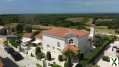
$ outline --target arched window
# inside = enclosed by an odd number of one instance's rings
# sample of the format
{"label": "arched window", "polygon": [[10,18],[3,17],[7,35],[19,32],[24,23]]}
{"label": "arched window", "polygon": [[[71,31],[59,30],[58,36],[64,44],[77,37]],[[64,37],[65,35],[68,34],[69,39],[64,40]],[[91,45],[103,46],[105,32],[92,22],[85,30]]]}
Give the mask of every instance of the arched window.
{"label": "arched window", "polygon": [[47,47],[50,47],[49,43],[48,45],[47,43]]}
{"label": "arched window", "polygon": [[57,42],[57,47],[60,47],[60,42]]}
{"label": "arched window", "polygon": [[75,40],[71,39],[69,40],[69,44],[72,43],[74,43],[74,41]]}

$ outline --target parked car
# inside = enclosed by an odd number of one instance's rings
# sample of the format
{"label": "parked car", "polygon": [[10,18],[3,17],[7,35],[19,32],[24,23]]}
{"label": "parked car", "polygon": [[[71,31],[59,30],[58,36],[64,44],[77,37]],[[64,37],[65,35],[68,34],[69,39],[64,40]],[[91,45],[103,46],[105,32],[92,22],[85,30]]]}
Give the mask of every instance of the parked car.
{"label": "parked car", "polygon": [[15,61],[19,61],[23,59],[24,59],[22,55],[20,53],[16,52],[12,52],[11,55],[14,59]]}
{"label": "parked car", "polygon": [[13,49],[14,48],[8,47],[3,48],[12,56],[15,61],[19,61],[23,59],[23,56],[18,52]]}
{"label": "parked car", "polygon": [[9,53],[15,52],[13,48],[9,47],[5,47],[4,49]]}

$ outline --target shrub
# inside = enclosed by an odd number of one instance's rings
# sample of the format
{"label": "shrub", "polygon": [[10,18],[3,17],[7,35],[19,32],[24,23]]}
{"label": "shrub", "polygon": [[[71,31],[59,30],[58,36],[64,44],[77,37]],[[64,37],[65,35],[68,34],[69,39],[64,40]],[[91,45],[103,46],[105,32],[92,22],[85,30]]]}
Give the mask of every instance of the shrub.
{"label": "shrub", "polygon": [[8,46],[8,41],[4,41],[4,45],[7,46]]}
{"label": "shrub", "polygon": [[57,64],[54,64],[50,67],[61,67],[61,66]]}
{"label": "shrub", "polygon": [[37,67],[43,67],[39,64],[36,64]]}
{"label": "shrub", "polygon": [[103,56],[102,60],[103,59],[105,61],[109,62],[110,60],[108,56]]}
{"label": "shrub", "polygon": [[51,59],[52,61],[51,54],[48,50],[47,54],[47,58],[50,62]]}
{"label": "shrub", "polygon": [[36,57],[37,59],[41,59],[45,57],[45,54],[42,52],[40,47],[36,47],[36,53],[35,51]]}
{"label": "shrub", "polygon": [[101,66],[91,64],[87,64],[86,67],[99,67]]}
{"label": "shrub", "polygon": [[94,59],[97,58],[105,49],[112,41],[113,38],[109,36],[106,36],[102,38],[103,42],[100,44],[98,44],[102,46],[98,47],[91,52],[85,55],[84,54],[84,59],[82,60],[80,60],[80,62],[82,65],[86,65],[91,63],[96,64],[92,61],[96,60]]}
{"label": "shrub", "polygon": [[[68,64],[67,62],[64,63],[64,67],[72,67],[74,65],[71,63],[71,64]],[[69,65],[71,65],[69,66]]]}
{"label": "shrub", "polygon": [[63,61],[63,56],[61,55],[59,55],[58,58],[59,61]]}
{"label": "shrub", "polygon": [[19,46],[19,42],[18,44],[16,40],[9,40],[9,41],[13,47],[17,48]]}
{"label": "shrub", "polygon": [[31,57],[35,57],[34,56],[31,52]]}

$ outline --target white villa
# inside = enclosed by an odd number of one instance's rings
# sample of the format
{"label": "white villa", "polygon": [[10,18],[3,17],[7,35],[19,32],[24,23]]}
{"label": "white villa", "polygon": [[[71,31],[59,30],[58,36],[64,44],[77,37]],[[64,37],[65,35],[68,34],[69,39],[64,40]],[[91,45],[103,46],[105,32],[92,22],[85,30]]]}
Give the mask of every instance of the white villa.
{"label": "white villa", "polygon": [[40,48],[41,46],[43,50],[42,50],[45,55],[47,55],[49,51],[51,53],[51,57],[54,58],[53,62],[57,62],[59,64],[63,64],[58,62],[58,56],[61,55],[62,55],[63,52],[65,52],[70,49],[71,50],[74,52],[79,51],[79,49],[82,54],[86,54],[86,53],[91,51],[94,47],[93,44],[94,46],[95,36],[95,25],[94,21],[91,25],[90,29],[90,33],[89,31],[81,30],[66,28],[58,27],[54,27],[44,31],[43,30],[41,34],[41,31],[36,37],[35,35],[35,40],[32,41],[32,33],[26,33],[26,35],[22,37],[22,39],[21,48],[23,49],[23,53],[27,53],[25,54],[29,55],[33,54],[35,57],[35,48],[37,47],[29,47],[32,48],[28,50],[28,46],[30,44],[28,44],[29,42],[35,44],[40,45],[39,43],[41,43],[41,45]]}
{"label": "white villa", "polygon": [[57,50],[61,51],[62,52],[65,47],[72,43],[72,45],[77,46],[75,47],[79,47],[79,49],[80,49],[82,53],[86,53],[87,52],[91,49],[90,42],[88,38],[89,38],[89,32],[81,30],[72,29],[62,28],[52,28],[54,29],[50,29],[48,30],[43,32],[42,38],[42,42],[43,48],[46,52],[47,54],[47,51],[50,51],[51,53]]}

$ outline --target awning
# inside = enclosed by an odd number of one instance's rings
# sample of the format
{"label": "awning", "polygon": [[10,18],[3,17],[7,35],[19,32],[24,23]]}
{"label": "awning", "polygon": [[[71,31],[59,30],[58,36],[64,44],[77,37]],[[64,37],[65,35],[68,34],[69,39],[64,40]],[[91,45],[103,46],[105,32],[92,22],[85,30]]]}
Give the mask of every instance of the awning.
{"label": "awning", "polygon": [[28,42],[32,40],[31,38],[23,37],[21,41],[24,42]]}
{"label": "awning", "polygon": [[41,40],[40,39],[35,39],[35,41],[31,42],[36,44],[41,43]]}

